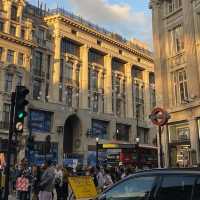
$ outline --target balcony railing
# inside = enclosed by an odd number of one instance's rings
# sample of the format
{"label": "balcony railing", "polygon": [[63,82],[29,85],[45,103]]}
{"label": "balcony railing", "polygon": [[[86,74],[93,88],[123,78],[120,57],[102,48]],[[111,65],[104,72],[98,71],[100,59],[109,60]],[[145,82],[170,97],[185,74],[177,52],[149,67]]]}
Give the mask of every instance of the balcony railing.
{"label": "balcony railing", "polygon": [[184,53],[181,53],[168,59],[168,64],[170,67],[174,67],[185,63],[186,59],[185,61],[185,57]]}
{"label": "balcony railing", "polygon": [[9,128],[9,122],[5,121],[0,121],[0,129],[8,130]]}

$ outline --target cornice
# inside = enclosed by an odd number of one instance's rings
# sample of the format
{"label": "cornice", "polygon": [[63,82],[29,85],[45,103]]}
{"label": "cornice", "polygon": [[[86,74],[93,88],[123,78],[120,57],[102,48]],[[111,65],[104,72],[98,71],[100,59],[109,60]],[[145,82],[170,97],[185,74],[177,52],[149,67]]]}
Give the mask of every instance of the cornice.
{"label": "cornice", "polygon": [[153,62],[153,58],[152,57],[147,55],[147,54],[142,53],[133,48],[132,48],[127,45],[115,40],[108,36],[95,30],[73,20],[66,16],[63,16],[58,14],[56,15],[45,17],[45,21],[54,23],[54,22],[58,20],[68,24],[81,30],[95,36],[119,47],[125,49],[130,52],[147,60],[151,62]]}
{"label": "cornice", "polygon": [[7,40],[11,42],[13,42],[27,47],[34,48],[38,46],[36,44],[32,42],[27,40],[23,40],[14,36],[12,36],[12,35],[1,32],[0,33],[0,38]]}

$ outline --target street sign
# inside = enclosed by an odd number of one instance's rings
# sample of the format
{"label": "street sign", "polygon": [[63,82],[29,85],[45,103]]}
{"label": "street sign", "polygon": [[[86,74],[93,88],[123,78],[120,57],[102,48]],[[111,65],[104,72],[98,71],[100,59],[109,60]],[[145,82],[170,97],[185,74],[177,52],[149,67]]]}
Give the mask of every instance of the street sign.
{"label": "street sign", "polygon": [[170,116],[168,112],[167,112],[163,109],[159,107],[158,107],[154,109],[149,117],[151,119],[152,123],[158,126],[163,126],[167,123],[170,118]]}
{"label": "street sign", "polygon": [[75,177],[69,177],[69,183],[74,195],[76,199],[82,199],[95,198],[97,196],[97,192],[93,181],[92,177],[88,176],[79,176]]}

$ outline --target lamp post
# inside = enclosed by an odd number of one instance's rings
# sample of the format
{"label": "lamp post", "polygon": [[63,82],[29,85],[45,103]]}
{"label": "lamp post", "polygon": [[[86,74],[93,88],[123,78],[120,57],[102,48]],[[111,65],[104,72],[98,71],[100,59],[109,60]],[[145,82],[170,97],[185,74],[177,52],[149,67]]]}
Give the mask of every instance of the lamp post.
{"label": "lamp post", "polygon": [[140,157],[139,146],[140,138],[138,137],[136,137],[136,144],[137,156],[137,160],[136,158],[137,163],[137,167],[140,168],[139,161],[140,163]]}
{"label": "lamp post", "polygon": [[99,138],[97,136],[96,141],[96,166],[100,165],[99,164],[99,157],[98,153],[99,149]]}

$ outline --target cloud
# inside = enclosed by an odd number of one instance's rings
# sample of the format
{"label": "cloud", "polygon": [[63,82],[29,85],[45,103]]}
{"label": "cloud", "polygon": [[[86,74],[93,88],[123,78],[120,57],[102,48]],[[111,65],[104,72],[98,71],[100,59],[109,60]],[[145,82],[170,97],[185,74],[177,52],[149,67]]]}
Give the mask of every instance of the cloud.
{"label": "cloud", "polygon": [[75,11],[75,13],[92,22],[100,25],[114,32],[121,34],[129,39],[133,38],[137,38],[142,40],[146,42],[152,47],[152,38],[151,20],[151,16],[146,14],[143,12],[135,11],[130,5],[122,3],[116,3],[112,4],[105,0],[67,0],[71,6]]}

